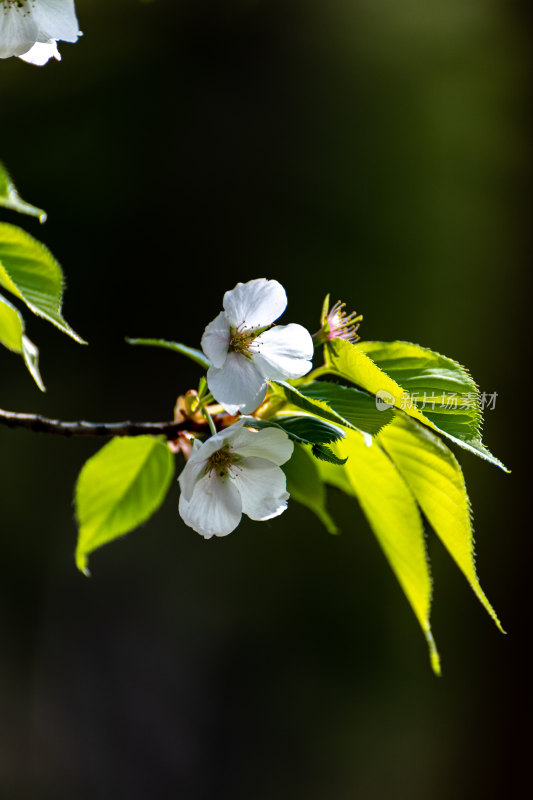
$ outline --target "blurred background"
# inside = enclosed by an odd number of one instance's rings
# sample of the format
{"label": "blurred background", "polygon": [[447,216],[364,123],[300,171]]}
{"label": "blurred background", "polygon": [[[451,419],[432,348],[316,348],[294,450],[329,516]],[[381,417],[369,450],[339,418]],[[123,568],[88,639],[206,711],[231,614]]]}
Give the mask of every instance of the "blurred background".
{"label": "blurred background", "polygon": [[278,278],[288,290],[289,309],[285,318],[315,330],[326,291],[364,314],[363,338],[414,340],[467,364],[483,391],[498,394],[495,411],[486,412],[485,442],[514,472],[509,476],[466,453],[459,453],[475,513],[479,577],[510,635],[502,638],[433,534],[428,537],[435,584],[433,626],[444,664],[441,680],[431,674],[422,634],[357,505],[331,489],[329,504],[343,535],[330,537],[308,511],[295,504],[274,523],[244,523],[233,536],[207,542],[180,522],[175,488],[153,521],[91,557],[92,580],[77,573],[73,560],[76,532],[70,499],[81,463],[102,443],[63,440],[0,428],[0,797],[5,798],[126,798],[366,800],[517,797],[529,774],[528,663],[529,471],[521,429],[528,396],[524,383],[529,235],[528,182],[529,10],[512,0],[330,0],[326,3],[297,0],[77,0],[83,37],[77,45],[60,45],[63,61],[38,69],[15,59],[0,62],[0,153],[24,198],[48,210],[47,225],[1,212],[49,245],[68,277],[64,315],[91,346],[83,348],[27,314],[28,335],[39,345],[47,395],[39,394],[18,357],[0,351],[0,406],[70,419],[168,419],[177,394],[197,384],[198,369],[170,353],[127,347],[124,336],[153,336],[198,344],[204,326],[219,312],[223,291],[256,276]]}

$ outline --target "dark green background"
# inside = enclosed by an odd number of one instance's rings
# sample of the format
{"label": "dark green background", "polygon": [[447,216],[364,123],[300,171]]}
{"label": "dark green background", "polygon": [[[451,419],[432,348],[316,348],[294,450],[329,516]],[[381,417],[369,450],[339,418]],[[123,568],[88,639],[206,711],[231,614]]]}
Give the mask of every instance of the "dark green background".
{"label": "dark green background", "polygon": [[91,345],[83,349],[40,321],[29,319],[28,334],[40,345],[47,395],[40,396],[17,357],[0,352],[0,406],[73,419],[168,419],[177,394],[197,383],[197,369],[172,354],[127,347],[123,336],[157,336],[197,344],[206,323],[219,312],[222,293],[238,281],[264,276],[280,279],[289,293],[288,320],[316,329],[321,301],[327,290],[364,314],[363,337],[417,341],[466,363],[485,392],[499,392],[495,410],[486,414],[485,437],[490,448],[514,469],[511,477],[461,452],[475,514],[479,577],[510,635],[502,638],[432,534],[429,538],[435,584],[433,625],[443,660],[443,679],[431,675],[422,634],[357,506],[332,490],[329,504],[344,533],[332,538],[297,504],[272,524],[245,523],[228,538],[206,542],[180,522],[175,487],[155,520],[91,558],[91,581],[75,572],[72,488],[78,469],[98,445],[0,429],[0,797],[5,798],[155,798],[277,800],[433,800],[516,797],[529,774],[528,765],[529,514],[526,510],[527,353],[528,149],[528,20],[521,5],[503,0],[330,0],[324,3],[254,0],[97,0],[77,3],[83,38],[76,46],[62,45],[63,62],[38,69],[16,60],[0,63],[0,152],[25,198],[49,210],[47,226],[25,218],[24,227],[49,245],[67,272],[65,315]]}

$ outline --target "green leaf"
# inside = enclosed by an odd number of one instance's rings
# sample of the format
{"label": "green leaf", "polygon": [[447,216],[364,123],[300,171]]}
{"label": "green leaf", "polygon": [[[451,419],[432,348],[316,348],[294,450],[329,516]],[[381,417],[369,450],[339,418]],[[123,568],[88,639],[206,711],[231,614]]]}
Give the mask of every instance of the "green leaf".
{"label": "green leaf", "polygon": [[377,365],[400,385],[426,417],[432,421],[439,429],[465,440],[479,437],[482,414],[479,399],[479,389],[467,370],[457,362],[432,350],[408,342],[371,342],[365,341],[358,345]]}
{"label": "green leaf", "polygon": [[410,490],[394,465],[374,441],[367,445],[362,434],[348,431],[345,439],[334,447],[335,453],[348,459],[344,469],[354,493],[407,597],[425,635],[428,644],[432,668],[440,675],[440,663],[430,625],[431,581],[421,518],[416,503]]}
{"label": "green leaf", "polygon": [[37,217],[42,224],[46,221],[47,216],[45,211],[27,203],[21,198],[5,166],[0,161],[0,205],[11,210],[24,214]]}
{"label": "green leaf", "polygon": [[500,622],[480,586],[475,567],[471,510],[461,469],[453,454],[439,437],[406,416],[398,416],[391,425],[382,431],[377,440],[384,447],[413,493],[422,510],[439,537],[467,579],[476,595],[498,627],[503,632]]}
{"label": "green leaf", "polygon": [[323,381],[314,381],[299,387],[300,392],[307,398],[326,402],[330,408],[358,429],[374,435],[393,419],[393,411],[389,409],[379,411],[374,397],[363,391],[353,388],[345,387],[335,383]]}
{"label": "green leaf", "polygon": [[354,494],[353,490],[348,478],[346,471],[343,466],[337,465],[322,460],[317,462],[317,467],[322,481],[338,489],[348,495],[353,496]]}
{"label": "green leaf", "polygon": [[473,439],[466,441],[444,431],[441,431],[446,437],[448,439],[463,449],[468,451],[481,458],[498,467],[507,473],[512,472],[497,458],[491,452],[483,443],[480,439]]}
{"label": "green leaf", "polygon": [[[435,410],[419,409],[410,396],[396,380],[405,377],[408,385],[412,386],[414,382],[425,383],[429,392],[434,391],[436,400],[441,396],[444,386],[455,386],[472,387],[472,394],[477,387],[464,368],[451,360],[416,345],[398,342],[387,343],[367,342],[354,345],[346,341],[337,339],[330,342],[327,349],[327,369],[330,373],[351,381],[371,393],[385,399],[391,405],[434,430],[439,432],[461,447],[508,471],[506,467],[485,447],[477,435],[470,436],[478,423],[479,409],[471,397],[472,407],[466,412],[462,409]],[[412,356],[415,360],[411,371],[406,366],[394,368],[396,360],[400,363]],[[363,350],[363,346],[372,354],[372,359]],[[379,357],[377,364],[372,360]]]}
{"label": "green leaf", "polygon": [[291,460],[282,466],[287,478],[287,490],[293,499],[310,509],[320,520],[329,533],[336,534],[338,530],[336,525],[326,508],[326,492],[317,467],[317,463],[303,446],[296,444]]}
{"label": "green leaf", "polygon": [[324,445],[316,444],[312,446],[312,454],[316,459],[340,466],[345,464],[348,458],[341,458],[335,455],[331,449]]}
{"label": "green leaf", "polygon": [[0,222],[0,285],[22,300],[33,313],[47,320],[80,343],[85,343],[70,327],[63,318],[61,312],[63,289],[63,278],[60,266],[46,247],[18,227]]}
{"label": "green leaf", "polygon": [[[372,358],[379,367],[402,386],[408,394],[399,405],[410,416],[423,422],[446,436],[449,440],[507,472],[505,465],[491,453],[481,440],[482,413],[477,385],[465,368],[457,362],[434,351],[407,342],[361,342],[357,346]],[[413,409],[413,398],[417,394],[418,399],[415,405],[422,414],[422,419]],[[457,396],[457,407],[454,407],[453,395]]]}
{"label": "green leaf", "polygon": [[283,381],[275,381],[271,382],[282,389],[287,400],[290,404],[309,413],[323,418],[346,427],[351,428],[355,427],[349,421],[335,411],[328,407],[326,403],[308,397],[298,389]]}
{"label": "green leaf", "polygon": [[206,357],[202,351],[177,342],[173,342],[159,339],[133,338],[126,338],[126,342],[132,345],[137,345],[158,347],[171,350],[187,357],[206,369],[210,368],[211,364],[210,360]]}
{"label": "green leaf", "polygon": [[345,435],[343,430],[319,418],[305,414],[290,416],[277,416],[268,420],[252,417],[244,417],[244,424],[249,427],[256,428],[276,427],[285,431],[291,440],[304,444],[316,445],[323,445],[339,440]]}
{"label": "green leaf", "polygon": [[0,344],[4,345],[9,350],[22,356],[29,371],[41,391],[46,391],[39,371],[38,358],[39,360],[39,352],[37,348],[25,335],[25,328],[24,321],[18,310],[0,294]]}
{"label": "green leaf", "polygon": [[159,439],[147,436],[130,438],[115,438],[88,460],[80,472],[75,491],[76,513],[79,525],[79,534],[76,555],[76,562],[79,569],[88,575],[87,558],[91,552],[136,528],[153,514],[163,502],[171,482],[174,470],[174,459],[166,443]]}
{"label": "green leaf", "polygon": [[[328,372],[351,382],[375,396],[386,396],[389,407],[379,413],[385,413],[392,405],[398,408],[409,398],[399,384],[380,369],[359,347],[345,340],[334,339],[329,342],[325,351]],[[415,408],[413,412],[422,421],[426,421],[423,415]]]}
{"label": "green leaf", "polygon": [[22,354],[22,339],[24,332],[24,323],[22,318],[17,309],[12,305],[0,294],[0,343],[13,352]]}

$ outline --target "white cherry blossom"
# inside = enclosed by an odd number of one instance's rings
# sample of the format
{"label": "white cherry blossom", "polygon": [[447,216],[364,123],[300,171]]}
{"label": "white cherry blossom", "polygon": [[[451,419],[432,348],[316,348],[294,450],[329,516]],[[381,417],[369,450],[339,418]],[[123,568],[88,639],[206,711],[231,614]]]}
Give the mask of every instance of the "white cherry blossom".
{"label": "white cherry blossom", "polygon": [[244,426],[244,420],[239,420],[228,428],[214,435],[202,444],[196,439],[192,454],[179,477],[181,492],[179,506],[180,514],[187,525],[206,538],[228,535],[237,527],[243,513],[254,520],[263,521],[278,516],[286,509],[289,496],[286,490],[286,478],[280,466],[292,456],[293,444],[282,430],[268,427],[255,433]]}
{"label": "white cherry blossom", "polygon": [[59,61],[61,57],[56,44],[58,40],[74,43],[81,34],[78,24],[73,0],[0,0],[0,58],[17,56],[26,61],[38,65],[43,65],[52,57]]}
{"label": "white cherry blossom", "polygon": [[224,295],[223,305],[224,309],[206,328],[202,338],[202,348],[212,364],[207,374],[208,386],[215,399],[231,414],[250,413],[262,403],[266,395],[267,379],[280,380],[299,378],[309,372],[314,349],[311,335],[305,328],[297,324],[270,327],[285,310],[287,303],[286,292],[278,281],[261,278],[238,284]]}

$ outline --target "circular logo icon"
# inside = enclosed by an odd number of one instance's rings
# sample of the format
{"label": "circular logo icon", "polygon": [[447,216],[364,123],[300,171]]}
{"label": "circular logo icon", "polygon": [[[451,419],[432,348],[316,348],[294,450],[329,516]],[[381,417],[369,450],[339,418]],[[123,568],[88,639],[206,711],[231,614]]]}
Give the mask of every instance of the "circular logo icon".
{"label": "circular logo icon", "polygon": [[377,390],[375,400],[377,410],[382,411],[388,410],[394,406],[395,400],[392,394],[385,390]]}

